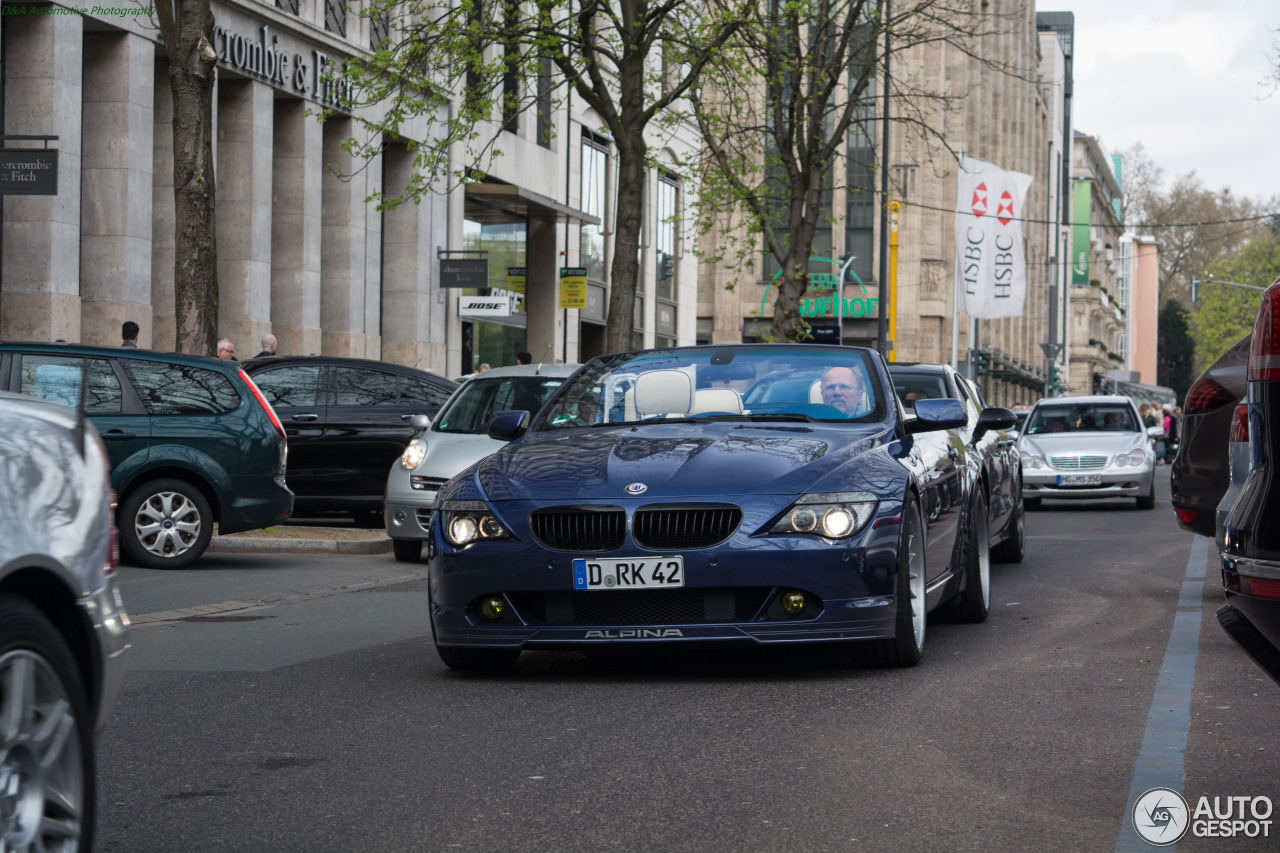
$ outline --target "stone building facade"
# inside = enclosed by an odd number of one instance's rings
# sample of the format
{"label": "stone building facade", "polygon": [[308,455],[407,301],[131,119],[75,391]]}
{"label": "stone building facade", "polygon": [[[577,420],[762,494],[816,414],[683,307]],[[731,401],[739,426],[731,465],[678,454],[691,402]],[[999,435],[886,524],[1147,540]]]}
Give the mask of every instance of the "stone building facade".
{"label": "stone building facade", "polygon": [[[612,252],[613,142],[597,132],[603,122],[572,97],[545,116],[526,115],[509,130],[500,130],[502,157],[486,165],[483,180],[466,187],[441,187],[420,202],[380,211],[366,200],[375,192],[398,193],[414,174],[413,154],[403,140],[385,140],[380,154],[366,163],[343,151],[343,141],[362,132],[356,117],[337,113],[321,124],[312,113],[336,100],[322,73],[381,40],[385,31],[345,0],[214,1],[213,49],[218,53],[214,125],[220,334],[253,353],[263,332],[276,334],[281,354],[318,353],[383,359],[458,376],[482,361],[507,365],[523,349],[544,360],[575,361],[601,350]],[[0,338],[118,344],[122,321],[141,325],[140,346],[175,348],[172,115],[165,50],[150,19],[120,10],[32,4],[32,14],[0,16],[0,53],[4,135],[50,135],[59,159],[57,195],[4,196],[0,216]],[[636,341],[643,345],[694,342],[697,267],[682,215],[696,191],[677,166],[697,137],[686,131],[664,134],[649,179]],[[490,251],[488,294],[513,296],[506,316],[468,314],[466,296],[486,291],[442,286],[441,263],[452,257],[478,257],[475,251]],[[560,269],[584,265],[583,251],[597,253],[585,309],[560,308]],[[426,139],[426,121],[405,126],[406,139]],[[10,140],[5,147],[40,147],[40,142]]]}

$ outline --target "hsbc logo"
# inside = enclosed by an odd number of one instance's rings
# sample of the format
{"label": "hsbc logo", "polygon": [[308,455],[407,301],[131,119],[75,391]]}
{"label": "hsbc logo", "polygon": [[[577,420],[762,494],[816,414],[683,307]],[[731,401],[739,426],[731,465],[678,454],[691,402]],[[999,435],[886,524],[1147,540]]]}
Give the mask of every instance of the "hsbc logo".
{"label": "hsbc logo", "polygon": [[[988,196],[987,185],[983,182],[978,184],[974,189],[971,206],[972,211],[976,217],[980,218],[987,212]],[[1006,197],[1009,194],[1005,193]]]}
{"label": "hsbc logo", "polygon": [[1002,225],[1008,226],[1014,218],[1012,195],[1006,190],[1002,193],[997,210],[996,216]]}

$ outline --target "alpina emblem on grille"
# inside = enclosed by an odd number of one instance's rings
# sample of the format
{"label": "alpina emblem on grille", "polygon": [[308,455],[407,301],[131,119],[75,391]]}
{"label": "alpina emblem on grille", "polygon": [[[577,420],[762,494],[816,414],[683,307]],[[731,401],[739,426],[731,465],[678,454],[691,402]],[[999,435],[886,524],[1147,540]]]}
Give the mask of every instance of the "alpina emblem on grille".
{"label": "alpina emblem on grille", "polygon": [[647,485],[637,482],[638,483],[633,483],[626,486],[625,491],[630,494],[640,494],[647,491]]}

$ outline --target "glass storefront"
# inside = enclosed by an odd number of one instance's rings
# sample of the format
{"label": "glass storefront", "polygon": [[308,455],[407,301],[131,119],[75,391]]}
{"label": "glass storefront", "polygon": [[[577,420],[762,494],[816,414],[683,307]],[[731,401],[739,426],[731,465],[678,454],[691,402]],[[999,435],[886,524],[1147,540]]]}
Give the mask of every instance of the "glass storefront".
{"label": "glass storefront", "polygon": [[512,314],[507,318],[461,316],[464,327],[463,353],[463,368],[466,373],[474,372],[481,364],[497,367],[515,364],[516,353],[526,350],[526,316],[524,302],[526,263],[527,221],[525,217],[468,200],[463,227],[463,248],[469,251],[483,251],[488,263],[489,288],[485,291],[474,288],[460,290],[462,295],[512,296]]}

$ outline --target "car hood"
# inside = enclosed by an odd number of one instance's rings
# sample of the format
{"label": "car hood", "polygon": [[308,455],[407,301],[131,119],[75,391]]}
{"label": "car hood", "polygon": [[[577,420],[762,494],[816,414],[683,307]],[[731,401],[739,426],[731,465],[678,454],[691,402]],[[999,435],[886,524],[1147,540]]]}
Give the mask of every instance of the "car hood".
{"label": "car hood", "polygon": [[[797,494],[850,461],[882,445],[877,437],[886,434],[884,425],[782,426],[716,422],[582,430],[512,443],[479,464],[477,475],[483,492],[490,500],[585,500],[600,499],[702,497],[719,499],[747,494]],[[875,454],[881,464],[888,459],[882,454]]]}
{"label": "car hood", "polygon": [[416,437],[427,445],[423,459],[411,474],[448,480],[472,465],[503,447],[507,442],[491,438],[484,434],[449,433],[429,431]]}
{"label": "car hood", "polygon": [[1136,432],[1122,433],[1093,432],[1088,433],[1040,433],[1033,436],[1025,434],[1020,440],[1020,450],[1048,457],[1067,455],[1105,455],[1112,456],[1129,452],[1135,448],[1147,446],[1148,440],[1145,434]]}

